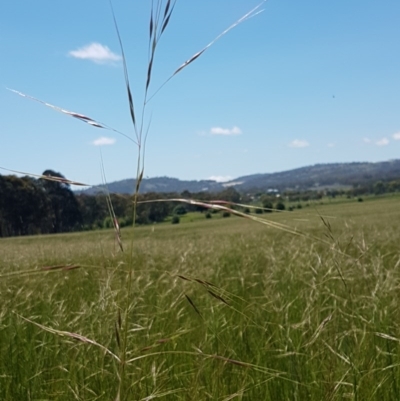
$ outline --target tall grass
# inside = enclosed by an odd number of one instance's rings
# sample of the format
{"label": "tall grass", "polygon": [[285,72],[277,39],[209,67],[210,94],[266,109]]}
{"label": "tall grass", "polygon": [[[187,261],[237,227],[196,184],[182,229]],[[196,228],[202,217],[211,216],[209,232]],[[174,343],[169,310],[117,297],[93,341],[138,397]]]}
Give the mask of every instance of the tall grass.
{"label": "tall grass", "polygon": [[[381,210],[379,204],[359,205],[343,218],[343,208],[309,216],[305,210],[271,217],[268,221],[233,211],[244,219],[206,221],[174,227],[120,229],[109,203],[120,252],[116,249],[108,233],[93,233],[1,240],[0,273],[0,399],[5,400],[149,400],[158,398],[168,400],[331,400],[342,399],[365,400],[390,400],[399,398],[399,355],[400,329],[397,323],[399,276],[398,231],[393,216],[398,217],[397,204],[385,205],[393,214],[377,221],[367,217]],[[145,144],[149,126],[146,117],[146,106],[162,87],[199,57],[229,30],[258,13],[259,5],[233,24],[214,40],[179,66],[161,87],[150,93],[156,51],[161,37],[169,25],[176,1],[152,1],[149,25],[149,53],[145,90],[139,116],[131,89],[123,44],[113,9],[112,13],[121,48],[127,96],[135,136],[120,133],[137,146],[137,163],[134,211],[144,169]],[[114,129],[94,119],[32,98],[56,110],[98,128]],[[228,205],[213,203],[205,206],[227,210]]]}
{"label": "tall grass", "polygon": [[[306,238],[275,231],[238,218],[199,221],[175,226],[161,225],[152,230],[147,227],[136,229],[133,254],[113,253],[111,232],[88,233],[3,240],[0,261],[0,290],[3,303],[0,307],[0,399],[110,400],[115,398],[119,387],[115,374],[119,361],[102,348],[64,333],[80,333],[118,354],[118,339],[114,332],[118,318],[115,300],[119,297],[130,306],[124,391],[126,399],[141,400],[159,399],[170,400],[259,400],[295,399],[302,400],[393,400],[399,397],[400,374],[398,307],[399,270],[399,235],[394,217],[399,216],[396,200],[321,207],[321,212],[331,215],[332,236],[345,245],[354,237],[347,251],[355,257],[350,259]],[[44,266],[59,265],[72,260],[81,267],[71,270],[61,268],[24,275],[24,271]],[[323,236],[327,230],[315,218],[311,221],[302,221],[302,230],[312,229],[315,236]],[[132,265],[136,268],[130,295],[127,290],[126,279]],[[25,321],[21,316],[63,333],[62,337]],[[307,211],[303,209],[290,218],[308,219]],[[123,237],[129,240],[133,234],[132,229],[122,229]],[[282,223],[288,216],[281,214],[270,217]],[[337,272],[337,264],[341,269],[346,286]],[[375,245],[366,252],[369,243]]]}
{"label": "tall grass", "polygon": [[[146,138],[150,128],[150,122],[146,119],[147,103],[174,77],[204,54],[209,48],[232,29],[244,21],[251,18],[259,13],[259,8],[267,0],[263,1],[226,29],[211,42],[179,66],[164,83],[150,95],[151,81],[158,44],[169,24],[176,4],[176,0],[152,0],[149,24],[148,51],[148,63],[145,81],[145,89],[142,101],[141,113],[137,114],[137,108],[131,88],[123,43],[119,30],[112,2],[110,1],[111,11],[121,51],[126,90],[130,114],[134,133],[134,137],[118,131],[109,126],[90,117],[58,107],[15,90],[11,90],[22,96],[41,103],[50,108],[98,128],[109,129],[125,137],[135,144],[137,148],[137,158],[136,183],[133,200],[133,226],[135,226],[136,212],[139,191],[144,172],[144,165]],[[114,338],[112,346],[115,351],[110,350],[108,343],[91,337],[71,330],[59,330],[52,324],[42,324],[21,315],[17,315],[23,322],[31,324],[50,334],[74,340],[97,347],[101,351],[112,357],[114,366],[114,380],[117,384],[114,399],[118,401],[127,399],[132,387],[130,383],[131,380],[127,371],[130,364],[134,363],[138,357],[132,358],[131,341],[129,333],[132,329],[131,317],[133,308],[132,298],[137,295],[137,289],[134,284],[137,277],[137,265],[135,245],[133,240],[122,264],[103,270],[112,308],[114,312],[114,321],[111,325]],[[42,267],[42,271],[63,272],[82,268],[80,264],[64,263]],[[119,225],[113,210],[111,199],[108,195],[108,206],[120,250],[124,252]],[[207,292],[217,299],[224,299],[208,288]],[[199,312],[189,296],[185,297],[200,316]],[[68,180],[64,181],[70,184],[85,185]],[[29,275],[36,273],[29,270],[22,274]],[[105,182],[105,173],[103,164],[102,176]],[[40,177],[54,181],[54,177]],[[116,284],[114,277],[119,277]],[[180,351],[187,355],[192,353]],[[223,358],[221,355],[214,358]],[[72,393],[76,396],[76,391]]]}

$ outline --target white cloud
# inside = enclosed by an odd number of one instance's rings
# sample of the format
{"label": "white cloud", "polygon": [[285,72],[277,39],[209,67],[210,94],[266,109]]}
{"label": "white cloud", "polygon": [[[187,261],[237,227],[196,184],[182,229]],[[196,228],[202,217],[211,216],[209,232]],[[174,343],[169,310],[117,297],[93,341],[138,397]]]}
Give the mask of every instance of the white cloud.
{"label": "white cloud", "polygon": [[232,180],[232,177],[230,176],[212,176],[207,179],[212,180],[218,182],[226,182]]}
{"label": "white cloud", "polygon": [[111,62],[115,62],[121,60],[121,56],[114,53],[108,47],[98,43],[92,43],[86,46],[76,49],[78,50],[73,50],[68,53],[72,57],[80,59],[89,60],[99,64],[102,64]]}
{"label": "white cloud", "polygon": [[116,141],[117,140],[113,138],[101,137],[92,142],[93,145],[96,146],[109,145],[113,145]]}
{"label": "white cloud", "polygon": [[394,140],[400,140],[400,132],[396,132],[398,133],[394,133],[392,136]]}
{"label": "white cloud", "polygon": [[292,148],[304,148],[310,146],[310,145],[307,141],[303,140],[299,140],[297,139],[290,142],[288,146]]}
{"label": "white cloud", "polygon": [[328,143],[327,147],[328,146],[330,148],[331,148],[335,147],[335,143]]}
{"label": "white cloud", "polygon": [[210,133],[213,135],[220,135],[229,136],[236,135],[240,135],[242,132],[240,128],[236,126],[235,125],[232,129],[217,127],[215,127],[211,128]]}
{"label": "white cloud", "polygon": [[385,146],[389,144],[389,140],[387,138],[383,138],[381,139],[377,141],[376,140],[376,145],[379,146]]}
{"label": "white cloud", "polygon": [[371,143],[371,139],[366,137],[364,137],[363,140],[364,143]]}

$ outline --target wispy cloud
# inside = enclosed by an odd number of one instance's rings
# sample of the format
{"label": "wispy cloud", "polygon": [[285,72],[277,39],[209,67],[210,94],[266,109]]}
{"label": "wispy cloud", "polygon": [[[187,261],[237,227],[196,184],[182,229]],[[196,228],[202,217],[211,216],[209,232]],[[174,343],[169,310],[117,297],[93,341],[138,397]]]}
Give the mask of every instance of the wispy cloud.
{"label": "wispy cloud", "polygon": [[378,146],[385,146],[389,144],[389,140],[387,138],[383,138],[379,140],[374,143]]}
{"label": "wispy cloud", "polygon": [[371,139],[367,137],[364,137],[363,140],[364,143],[371,143]]}
{"label": "wispy cloud", "polygon": [[116,141],[117,140],[113,138],[101,137],[92,142],[93,145],[96,146],[109,145],[113,145]]}
{"label": "wispy cloud", "polygon": [[210,133],[213,135],[220,135],[229,136],[240,135],[242,132],[240,128],[236,126],[235,126],[231,129],[227,128],[215,127],[211,128]]}
{"label": "wispy cloud", "polygon": [[400,132],[396,132],[398,133],[394,133],[392,136],[394,140],[400,140]]}
{"label": "wispy cloud", "polygon": [[226,182],[232,180],[232,177],[230,176],[212,176],[207,179],[212,180],[218,182]]}
{"label": "wispy cloud", "polygon": [[297,139],[290,142],[288,146],[292,148],[304,148],[310,146],[310,145],[307,141],[303,140],[299,140]]}
{"label": "wispy cloud", "polygon": [[332,148],[336,146],[335,143],[329,143],[326,145],[330,148]]}
{"label": "wispy cloud", "polygon": [[121,56],[114,53],[108,47],[103,45],[99,43],[92,43],[86,46],[76,49],[78,50],[73,50],[68,53],[71,56],[75,58],[92,61],[99,64],[103,64],[107,63],[114,62],[121,60]]}

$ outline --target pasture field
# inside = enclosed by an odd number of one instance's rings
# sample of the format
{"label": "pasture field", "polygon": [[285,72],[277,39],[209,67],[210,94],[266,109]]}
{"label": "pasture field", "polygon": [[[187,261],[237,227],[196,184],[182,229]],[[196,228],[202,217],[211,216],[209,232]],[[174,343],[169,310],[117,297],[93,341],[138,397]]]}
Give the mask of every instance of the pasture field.
{"label": "pasture field", "polygon": [[0,400],[37,400],[116,400],[121,374],[121,343],[126,342],[123,374],[124,400],[300,400],[400,400],[400,197],[390,197],[320,205],[290,212],[266,214],[262,217],[297,229],[298,235],[242,218],[183,219],[179,225],[163,224],[122,230],[125,252],[119,252],[112,230],[51,236],[0,239]]}

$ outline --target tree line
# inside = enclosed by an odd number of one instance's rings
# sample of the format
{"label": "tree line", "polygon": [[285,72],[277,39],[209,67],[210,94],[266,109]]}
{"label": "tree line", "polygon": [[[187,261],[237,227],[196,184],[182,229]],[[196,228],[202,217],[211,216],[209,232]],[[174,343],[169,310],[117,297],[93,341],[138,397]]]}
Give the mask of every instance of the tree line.
{"label": "tree line", "polygon": [[[9,236],[67,232],[77,230],[82,222],[78,201],[67,183],[51,181],[43,179],[35,179],[27,176],[23,177],[17,177],[13,175],[3,176],[0,175],[0,237],[5,237]],[[62,175],[51,170],[46,170],[42,174],[60,178],[64,178]]]}
{"label": "tree line", "polygon": [[[108,228],[113,226],[109,208],[109,202],[104,194],[90,195],[80,194],[73,191],[68,183],[48,180],[42,178],[36,179],[28,176],[20,177],[13,175],[0,175],[0,237],[57,233]],[[186,198],[208,201],[216,198],[236,202],[240,202],[240,195],[234,189],[228,189],[218,194],[203,193],[191,194],[186,191],[181,194],[174,193],[166,194],[153,193],[139,194],[136,212],[136,224],[145,224],[161,222],[168,216],[173,215],[178,203],[170,201],[139,203],[159,199]],[[121,227],[133,225],[133,195],[110,194],[109,198],[114,212]],[[52,170],[45,170],[42,175],[66,179],[63,175]],[[185,211],[201,211],[206,210],[200,206],[190,205],[185,205]]]}
{"label": "tree line", "polygon": [[[0,237],[57,233],[108,228],[113,226],[107,198],[104,194],[90,195],[74,192],[67,182],[50,181],[42,178],[36,179],[28,176],[20,177],[12,175],[4,176],[0,175]],[[147,193],[138,195],[138,204],[136,210],[136,224],[150,224],[164,221],[168,216],[179,215],[189,212],[203,212],[208,210],[200,205],[182,204],[167,200],[175,198],[194,199],[201,201],[224,200],[229,202],[260,206],[265,209],[255,208],[254,212],[266,212],[275,209],[282,210],[286,207],[282,201],[277,201],[276,194],[255,193],[241,194],[233,188],[229,187],[217,193],[204,192],[192,193],[185,191],[181,193]],[[366,185],[359,185],[347,190],[313,191],[286,191],[281,193],[281,199],[291,202],[296,202],[320,199],[324,196],[334,197],[339,196],[356,196],[368,194],[380,194],[400,191],[400,178],[399,180],[379,181]],[[133,195],[110,194],[109,199],[121,227],[133,225]],[[45,170],[42,175],[56,177],[64,179],[63,175],[52,170]],[[158,199],[162,202],[150,202]],[[250,213],[250,209],[243,210]]]}

